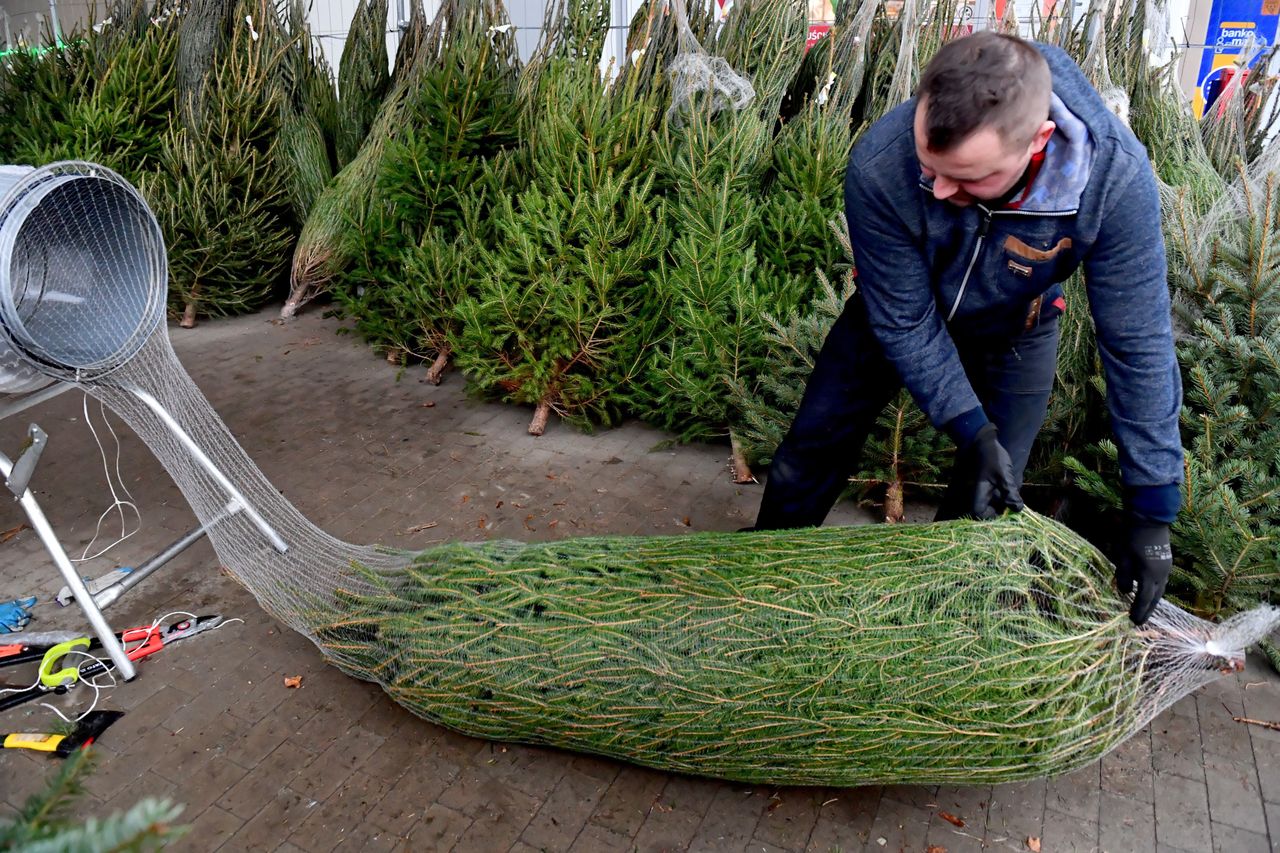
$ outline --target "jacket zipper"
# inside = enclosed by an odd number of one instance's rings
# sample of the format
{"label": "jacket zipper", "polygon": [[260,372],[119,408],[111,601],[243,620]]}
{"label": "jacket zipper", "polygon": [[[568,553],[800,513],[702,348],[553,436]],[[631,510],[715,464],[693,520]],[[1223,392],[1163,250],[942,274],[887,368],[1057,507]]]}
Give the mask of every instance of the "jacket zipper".
{"label": "jacket zipper", "polygon": [[953,319],[963,298],[970,276],[979,256],[989,231],[992,214],[990,210],[980,205],[978,206],[982,213],[982,217],[979,224],[978,237],[963,279],[952,306],[946,319],[948,323]]}

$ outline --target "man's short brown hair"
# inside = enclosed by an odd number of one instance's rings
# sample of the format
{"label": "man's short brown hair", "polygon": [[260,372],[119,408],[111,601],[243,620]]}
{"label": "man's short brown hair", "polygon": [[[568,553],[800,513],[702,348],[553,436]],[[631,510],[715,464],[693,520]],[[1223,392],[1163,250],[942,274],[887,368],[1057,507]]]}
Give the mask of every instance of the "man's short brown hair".
{"label": "man's short brown hair", "polygon": [[988,31],[982,31],[949,42],[941,48],[926,68],[919,83],[917,97],[925,102],[926,145],[930,151],[944,152],[961,143],[977,130],[989,126],[1011,147],[1029,143],[1040,123],[1047,119],[1052,80],[1046,60],[1033,45],[1017,37]]}

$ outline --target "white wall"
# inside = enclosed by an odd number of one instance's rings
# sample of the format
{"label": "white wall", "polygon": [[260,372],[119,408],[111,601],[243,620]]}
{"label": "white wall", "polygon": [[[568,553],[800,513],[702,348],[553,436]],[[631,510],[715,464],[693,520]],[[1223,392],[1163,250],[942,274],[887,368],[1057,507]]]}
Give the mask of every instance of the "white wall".
{"label": "white wall", "polygon": [[[308,19],[311,25],[313,36],[318,41],[336,76],[347,33],[359,0],[315,0]],[[505,0],[511,22],[516,28],[516,37],[522,58],[527,60],[536,46],[545,14],[545,0]],[[387,40],[388,62],[393,61],[400,39],[400,27],[407,23],[411,3],[419,0],[388,0]],[[422,0],[427,22],[435,18],[441,0]],[[623,2],[639,4],[639,0],[617,0]]]}

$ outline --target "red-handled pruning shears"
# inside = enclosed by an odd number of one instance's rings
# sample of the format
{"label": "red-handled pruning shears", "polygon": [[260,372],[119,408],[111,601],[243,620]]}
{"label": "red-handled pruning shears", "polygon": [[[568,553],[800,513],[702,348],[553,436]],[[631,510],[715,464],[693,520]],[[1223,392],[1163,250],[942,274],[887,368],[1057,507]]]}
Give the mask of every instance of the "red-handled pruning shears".
{"label": "red-handled pruning shears", "polygon": [[[92,677],[113,668],[114,664],[109,659],[96,660],[85,665],[58,668],[66,656],[75,653],[86,653],[101,646],[100,641],[84,637],[47,647],[13,645],[0,647],[0,667],[40,660],[39,677],[36,685],[5,695],[0,693],[0,712],[50,692],[63,694],[80,679]],[[130,629],[116,635],[125,648],[126,656],[133,662],[153,654],[169,644],[215,628],[224,623],[221,615],[208,615],[192,618],[185,618],[166,627],[147,626]]]}

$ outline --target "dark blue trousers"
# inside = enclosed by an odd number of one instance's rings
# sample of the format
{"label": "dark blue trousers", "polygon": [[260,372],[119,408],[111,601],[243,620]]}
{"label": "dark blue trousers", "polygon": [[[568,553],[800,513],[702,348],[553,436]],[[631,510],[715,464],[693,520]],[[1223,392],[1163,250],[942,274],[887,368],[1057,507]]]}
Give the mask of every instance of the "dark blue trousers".
{"label": "dark blue trousers", "polygon": [[[896,370],[883,353],[870,328],[861,297],[855,293],[830,332],[816,360],[799,409],[772,462],[755,528],[778,529],[821,525],[857,467],[866,438],[874,426],[875,419],[903,386]],[[1011,339],[956,341],[961,360],[972,386],[1012,460],[1016,479],[1021,482],[1034,438],[1043,424],[1056,370],[1059,323],[1055,315]],[[963,491],[953,478],[939,508],[938,519],[963,515]]]}

